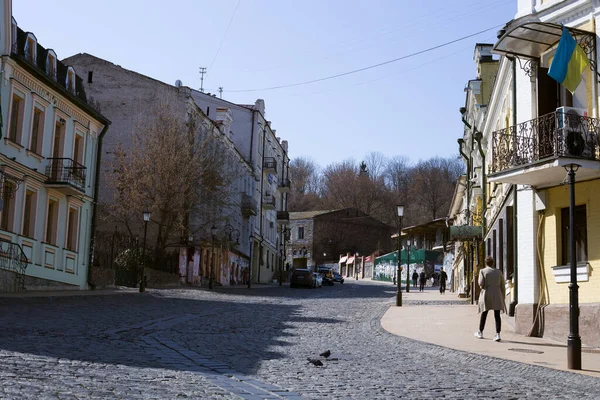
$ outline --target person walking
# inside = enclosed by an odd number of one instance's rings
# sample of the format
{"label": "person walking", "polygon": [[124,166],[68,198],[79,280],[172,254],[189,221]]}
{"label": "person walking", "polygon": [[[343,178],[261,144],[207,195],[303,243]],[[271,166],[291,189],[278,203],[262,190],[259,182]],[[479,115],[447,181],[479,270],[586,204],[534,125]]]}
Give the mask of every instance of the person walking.
{"label": "person walking", "polygon": [[419,275],[416,271],[415,269],[412,275],[413,287],[416,288],[417,286],[417,282]]}
{"label": "person walking", "polygon": [[440,278],[439,276],[440,284],[440,294],[445,294],[446,286],[446,282],[448,278],[447,274],[443,269],[443,267],[441,267],[440,272]]}
{"label": "person walking", "polygon": [[478,309],[481,314],[479,326],[479,330],[475,334],[476,338],[483,339],[483,329],[484,331],[488,311],[493,309],[496,328],[496,334],[493,340],[499,342],[501,339],[500,335],[501,329],[501,321],[500,310],[506,313],[505,296],[505,280],[502,271],[495,268],[495,263],[493,258],[489,256],[485,259],[485,267],[480,272],[478,282],[481,290],[478,302]]}
{"label": "person walking", "polygon": [[420,286],[419,287],[419,291],[423,291],[425,286],[426,280],[425,274],[424,271],[422,271],[419,276],[419,282]]}

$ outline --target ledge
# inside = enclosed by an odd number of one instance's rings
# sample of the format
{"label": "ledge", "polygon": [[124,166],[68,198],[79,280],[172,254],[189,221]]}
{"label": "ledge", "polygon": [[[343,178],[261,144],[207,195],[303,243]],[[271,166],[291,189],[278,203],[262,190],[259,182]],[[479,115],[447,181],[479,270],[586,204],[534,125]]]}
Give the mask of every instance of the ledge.
{"label": "ledge", "polygon": [[[562,265],[560,266],[555,266],[551,267],[556,283],[570,283],[570,266],[566,265]],[[590,266],[588,262],[581,262],[577,264],[577,282],[584,282],[589,281],[589,276]]]}

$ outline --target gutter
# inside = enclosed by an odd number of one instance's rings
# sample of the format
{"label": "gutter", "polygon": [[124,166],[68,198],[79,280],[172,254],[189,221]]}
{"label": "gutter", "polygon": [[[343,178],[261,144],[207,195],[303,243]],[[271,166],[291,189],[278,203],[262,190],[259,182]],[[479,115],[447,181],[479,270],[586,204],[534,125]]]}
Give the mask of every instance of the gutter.
{"label": "gutter", "polygon": [[92,266],[95,241],[95,234],[97,213],[97,209],[99,185],[100,169],[103,138],[109,127],[111,121],[106,121],[103,129],[98,138],[98,145],[96,161],[96,166],[94,188],[93,201],[92,206],[91,237],[88,262],[88,275],[87,282],[93,291],[96,285],[90,281],[90,277],[89,272]]}

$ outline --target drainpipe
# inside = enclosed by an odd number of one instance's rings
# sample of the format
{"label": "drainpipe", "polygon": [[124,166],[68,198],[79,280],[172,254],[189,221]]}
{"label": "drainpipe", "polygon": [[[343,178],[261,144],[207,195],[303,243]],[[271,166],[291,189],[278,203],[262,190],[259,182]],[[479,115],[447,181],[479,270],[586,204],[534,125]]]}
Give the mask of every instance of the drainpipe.
{"label": "drainpipe", "polygon": [[478,147],[479,152],[482,158],[482,246],[483,256],[485,259],[486,253],[486,242],[485,238],[486,234],[486,222],[487,200],[487,181],[485,165],[485,154],[483,150],[481,142],[483,134],[475,128],[473,135],[474,139],[477,141]]}
{"label": "drainpipe", "polygon": [[[509,307],[509,316],[514,316],[516,306],[518,303],[518,247],[517,245],[518,241],[517,194],[517,185],[513,183],[513,288],[514,298]],[[517,127],[517,101],[516,66],[517,58],[512,58],[512,90],[513,126]]]}
{"label": "drainpipe", "polygon": [[96,166],[95,174],[94,191],[92,207],[91,236],[88,263],[88,276],[87,281],[89,286],[94,290],[96,285],[90,281],[89,272],[92,266],[95,243],[95,234],[97,211],[99,184],[102,145],[103,138],[107,131],[110,124],[108,120],[98,138],[98,144],[95,168]]}
{"label": "drainpipe", "polygon": [[[458,139],[459,148],[459,152],[464,159],[467,166],[466,171],[466,183],[467,203],[467,207],[470,207],[471,183],[470,177],[471,175],[471,157],[466,155],[463,151],[464,139]],[[467,251],[467,264],[466,268],[467,274],[467,283],[470,287],[471,285],[469,277],[471,272],[472,258],[471,247],[469,244]],[[471,213],[467,214],[468,224],[470,224],[470,214]],[[471,292],[471,305],[473,302],[473,296]],[[461,108],[461,114],[464,114],[464,108]]]}

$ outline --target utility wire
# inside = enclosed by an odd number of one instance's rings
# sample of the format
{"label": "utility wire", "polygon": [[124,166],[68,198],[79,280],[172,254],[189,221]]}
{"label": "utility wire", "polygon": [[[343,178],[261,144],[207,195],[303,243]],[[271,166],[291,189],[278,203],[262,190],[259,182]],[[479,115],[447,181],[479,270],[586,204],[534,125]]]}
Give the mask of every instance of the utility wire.
{"label": "utility wire", "polygon": [[489,31],[504,26],[503,24],[492,27],[451,41],[422,50],[403,56],[383,62],[358,69],[326,77],[290,84],[268,87],[260,89],[227,90],[226,92],[249,92],[273,90],[299,86],[319,82],[353,74],[367,70],[379,67],[422,54],[435,50]]}
{"label": "utility wire", "polygon": [[210,72],[216,59],[219,53],[230,28],[234,19],[237,10],[240,4],[240,0],[238,0],[238,1],[232,15],[228,25],[214,57],[208,69]]}

